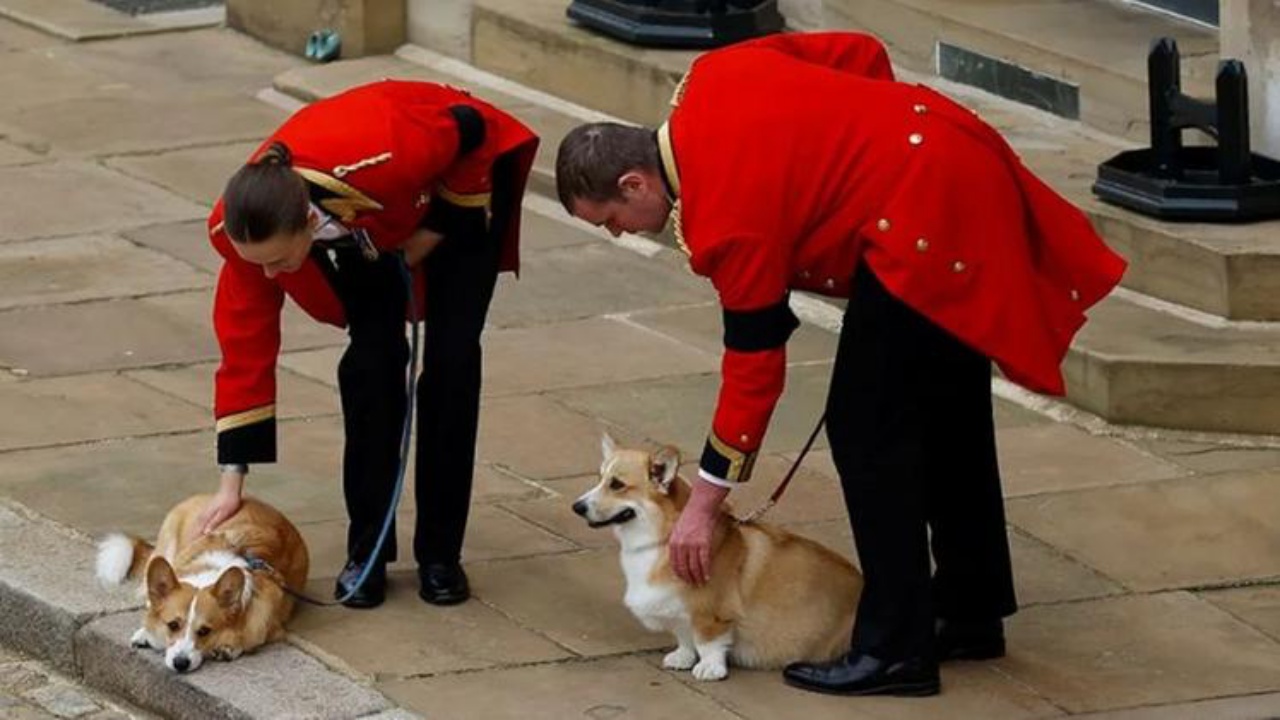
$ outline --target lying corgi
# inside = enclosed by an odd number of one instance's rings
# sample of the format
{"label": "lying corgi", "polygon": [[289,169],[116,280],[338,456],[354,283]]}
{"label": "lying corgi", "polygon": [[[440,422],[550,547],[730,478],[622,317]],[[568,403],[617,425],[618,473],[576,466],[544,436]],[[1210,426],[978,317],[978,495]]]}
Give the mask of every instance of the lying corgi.
{"label": "lying corgi", "polygon": [[718,518],[713,538],[713,558],[709,584],[696,588],[677,578],[669,564],[668,537],[692,490],[677,474],[680,457],[675,448],[665,448],[653,455],[639,450],[619,449],[607,433],[601,442],[604,457],[598,485],[575,501],[572,509],[594,527],[612,526],[621,546],[621,563],[627,582],[625,604],[647,629],[673,632],[679,646],[663,658],[664,668],[690,670],[698,680],[719,680],[727,676],[726,660],[745,668],[774,669],[791,662],[833,660],[848,651],[862,579],[856,569],[841,556],[815,542],[764,523],[739,524],[725,507]]}
{"label": "lying corgi", "polygon": [[[196,495],[175,506],[164,519],[155,545],[114,532],[99,543],[97,577],[105,584],[118,585],[145,572],[142,589],[147,601],[142,627],[131,637],[132,646],[163,651],[166,666],[178,672],[195,671],[206,659],[231,660],[283,636],[285,623],[293,611],[293,599],[281,589],[281,581],[290,589],[301,590],[307,581],[309,554],[300,533],[279,511],[263,502],[246,497],[240,509],[208,535],[195,532],[196,519],[212,496]],[[250,567],[250,558],[266,562],[264,566]]]}

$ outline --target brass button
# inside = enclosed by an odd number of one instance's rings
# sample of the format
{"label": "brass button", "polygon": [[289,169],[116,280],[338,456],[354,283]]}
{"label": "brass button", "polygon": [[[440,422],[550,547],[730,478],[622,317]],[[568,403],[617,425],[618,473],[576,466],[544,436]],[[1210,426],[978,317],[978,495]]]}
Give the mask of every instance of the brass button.
{"label": "brass button", "polygon": [[827,289],[833,289],[835,286],[835,282],[833,278],[829,278],[825,280],[824,285]]}
{"label": "brass button", "polygon": [[1080,297],[1078,290],[1072,289],[1070,293],[1071,300],[1075,301],[1079,301]]}
{"label": "brass button", "polygon": [[745,444],[749,442],[749,436],[746,434],[742,434],[740,437],[740,442]]}
{"label": "brass button", "polygon": [[810,274],[807,270],[805,271],[801,271],[799,274],[800,278],[805,280],[809,279],[810,275]]}
{"label": "brass button", "polygon": [[928,111],[926,105],[917,103],[913,107],[913,111],[917,114],[924,114]]}
{"label": "brass button", "polygon": [[877,227],[879,231],[885,232],[889,231],[891,226],[889,219],[881,218],[877,223]]}
{"label": "brass button", "polygon": [[965,271],[967,266],[963,261],[957,261],[953,263],[952,268],[953,272],[959,273]]}
{"label": "brass button", "polygon": [[917,239],[916,243],[916,247],[917,251],[922,252],[926,252],[929,248],[929,242],[924,238],[922,237]]}
{"label": "brass button", "polygon": [[919,146],[924,141],[924,136],[920,133],[912,133],[908,139],[909,143],[914,146]]}

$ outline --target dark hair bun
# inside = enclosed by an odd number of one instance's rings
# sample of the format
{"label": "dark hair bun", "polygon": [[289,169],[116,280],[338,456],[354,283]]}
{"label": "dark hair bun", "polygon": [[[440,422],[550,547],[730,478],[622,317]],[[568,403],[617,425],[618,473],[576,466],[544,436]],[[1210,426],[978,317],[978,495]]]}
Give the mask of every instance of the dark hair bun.
{"label": "dark hair bun", "polygon": [[255,163],[265,165],[278,165],[287,167],[291,165],[292,161],[292,154],[287,145],[279,141],[274,141],[258,158]]}

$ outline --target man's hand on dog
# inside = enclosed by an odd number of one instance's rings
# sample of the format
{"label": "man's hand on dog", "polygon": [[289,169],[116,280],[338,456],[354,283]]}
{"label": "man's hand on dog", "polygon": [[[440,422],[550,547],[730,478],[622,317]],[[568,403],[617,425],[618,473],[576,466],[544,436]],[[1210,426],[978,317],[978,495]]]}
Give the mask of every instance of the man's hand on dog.
{"label": "man's hand on dog", "polygon": [[192,529],[190,540],[199,535],[207,534],[236,513],[240,509],[244,478],[244,474],[229,470],[222,473],[218,491],[197,517]]}
{"label": "man's hand on dog", "polygon": [[675,526],[669,539],[670,557],[673,570],[681,580],[700,587],[709,581],[712,562],[712,542],[715,525],[721,504],[729,489],[700,480],[695,482],[690,499]]}

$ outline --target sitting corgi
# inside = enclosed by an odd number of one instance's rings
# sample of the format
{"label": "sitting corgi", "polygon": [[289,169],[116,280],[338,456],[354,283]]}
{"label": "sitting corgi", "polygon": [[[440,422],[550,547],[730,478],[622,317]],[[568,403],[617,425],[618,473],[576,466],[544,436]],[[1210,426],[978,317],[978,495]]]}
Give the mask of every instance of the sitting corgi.
{"label": "sitting corgi", "polygon": [[746,668],[773,669],[795,661],[827,661],[848,652],[862,578],[855,568],[841,556],[813,541],[764,523],[741,524],[724,507],[714,530],[712,567],[708,584],[696,588],[677,578],[669,564],[668,537],[692,490],[677,474],[680,458],[675,448],[665,448],[653,455],[639,450],[618,449],[612,437],[603,435],[601,481],[572,505],[591,527],[612,526],[621,546],[621,563],[627,582],[625,604],[648,629],[673,632],[679,646],[663,658],[664,668],[689,669],[698,680],[719,680],[727,676],[726,660]]}
{"label": "sitting corgi", "polygon": [[196,519],[212,496],[196,495],[175,506],[164,519],[154,547],[143,540],[114,533],[101,540],[97,560],[97,577],[105,584],[118,585],[145,572],[142,590],[148,600],[142,626],[131,638],[133,646],[163,651],[166,667],[181,673],[195,671],[205,659],[231,660],[283,636],[284,626],[293,609],[293,600],[280,586],[300,591],[306,584],[309,554],[300,533],[280,512],[263,502],[247,497],[239,510],[210,533],[200,536],[195,530]]}

